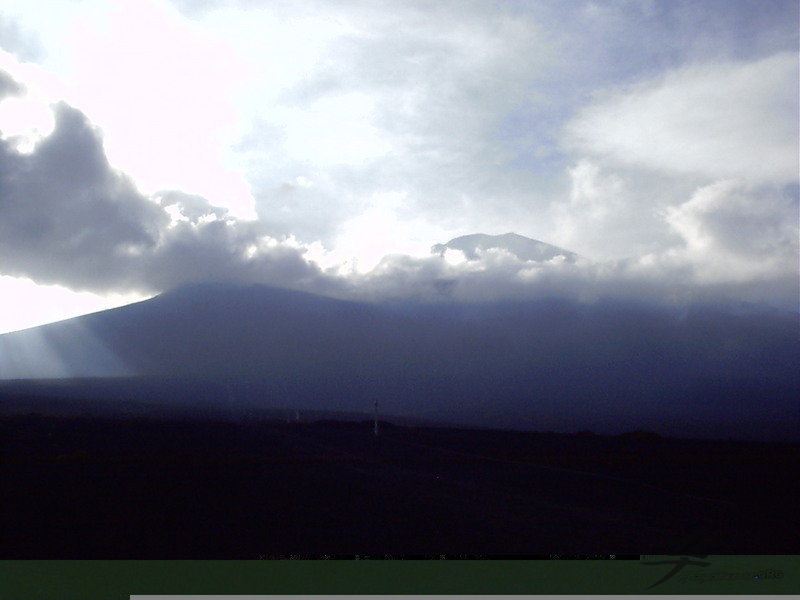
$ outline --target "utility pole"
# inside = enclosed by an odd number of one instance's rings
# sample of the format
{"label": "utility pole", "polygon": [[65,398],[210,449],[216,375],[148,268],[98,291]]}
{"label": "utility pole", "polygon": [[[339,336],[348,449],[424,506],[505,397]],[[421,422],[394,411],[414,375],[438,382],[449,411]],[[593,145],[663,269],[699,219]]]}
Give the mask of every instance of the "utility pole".
{"label": "utility pole", "polygon": [[376,399],[374,403],[374,437],[378,437],[379,433],[378,420],[378,400]]}

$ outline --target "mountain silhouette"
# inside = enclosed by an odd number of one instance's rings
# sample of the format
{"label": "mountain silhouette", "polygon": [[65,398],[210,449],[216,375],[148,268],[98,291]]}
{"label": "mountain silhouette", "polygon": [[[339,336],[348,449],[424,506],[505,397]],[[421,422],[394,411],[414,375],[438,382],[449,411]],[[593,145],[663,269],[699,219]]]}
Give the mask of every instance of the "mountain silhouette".
{"label": "mountain silhouette", "polygon": [[798,439],[800,383],[796,369],[800,348],[796,334],[796,316],[765,313],[734,314],[714,306],[697,306],[679,313],[660,308],[621,302],[580,303],[557,298],[486,303],[376,304],[347,301],[259,285],[197,284],[170,291],[147,301],[0,336],[0,379],[0,394],[55,393],[65,397],[122,398],[186,404],[369,412],[377,399],[383,413],[479,426],[565,431],[589,430],[611,433],[643,429],[671,435],[785,440]]}
{"label": "mountain silhouette", "polygon": [[573,252],[530,238],[509,232],[501,235],[471,234],[455,238],[444,244],[436,244],[431,249],[432,253],[442,255],[449,249],[462,251],[468,260],[476,260],[480,258],[481,252],[492,249],[499,249],[504,250],[514,255],[521,260],[528,261],[545,262],[560,257],[567,262],[575,262],[580,257]]}

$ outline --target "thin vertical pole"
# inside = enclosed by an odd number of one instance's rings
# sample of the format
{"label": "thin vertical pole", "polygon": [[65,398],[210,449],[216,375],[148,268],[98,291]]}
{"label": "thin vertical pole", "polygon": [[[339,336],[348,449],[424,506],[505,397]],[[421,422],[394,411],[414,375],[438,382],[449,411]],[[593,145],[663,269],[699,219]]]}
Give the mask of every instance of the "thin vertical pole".
{"label": "thin vertical pole", "polygon": [[374,437],[378,437],[379,433],[378,422],[378,402],[379,401],[375,400],[374,405]]}

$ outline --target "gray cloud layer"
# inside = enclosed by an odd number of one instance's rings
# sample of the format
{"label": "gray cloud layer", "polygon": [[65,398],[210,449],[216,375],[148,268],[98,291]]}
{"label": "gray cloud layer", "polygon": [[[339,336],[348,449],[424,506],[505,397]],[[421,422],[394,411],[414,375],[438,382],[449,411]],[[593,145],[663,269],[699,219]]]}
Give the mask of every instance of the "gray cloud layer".
{"label": "gray cloud layer", "polygon": [[388,256],[369,274],[337,277],[304,258],[304,248],[277,241],[259,221],[237,221],[201,197],[168,190],[149,198],[142,195],[128,178],[108,165],[99,134],[80,111],[63,103],[55,106],[55,130],[29,153],[17,151],[10,140],[0,140],[0,251],[2,274],[29,277],[40,283],[58,283],[78,290],[159,292],[190,282],[211,281],[257,282],[361,299],[482,300],[560,296],[587,301],[611,297],[681,305],[692,301],[731,298],[796,309],[798,254],[797,228],[798,200],[796,187],[789,186],[781,192],[730,180],[703,187],[665,216],[678,242],[668,251],[628,260],[599,263],[587,259],[567,260],[555,255],[528,256],[513,244],[497,241],[482,249],[440,251],[430,257]]}
{"label": "gray cloud layer", "polygon": [[[283,17],[341,19],[347,26],[303,68],[303,76],[272,98],[237,151],[247,163],[260,221],[241,221],[202,197],[172,190],[145,197],[128,177],[109,166],[99,134],[80,111],[65,104],[55,105],[56,129],[29,153],[18,150],[11,139],[0,139],[0,272],[82,290],[159,292],[195,280],[259,282],[350,297],[482,300],[557,295],[586,300],[612,297],[681,304],[694,300],[732,298],[797,309],[798,259],[798,193],[796,173],[796,117],[796,41],[796,3],[773,2],[767,10],[745,2],[627,2],[530,3],[513,1],[441,3],[273,2],[268,9]],[[305,259],[302,245],[278,241],[290,233],[302,242],[331,241],[349,220],[364,213],[371,202],[409,222],[437,223],[466,233],[516,230],[557,244],[593,260],[533,260],[498,246],[470,256],[387,256],[371,274],[336,276]],[[199,21],[220,6],[263,8],[262,2],[209,2],[182,4]],[[0,73],[0,97],[22,91],[14,81]],[[353,131],[366,149],[338,143],[337,134]],[[402,198],[394,208],[379,205],[386,196]]]}
{"label": "gray cloud layer", "polygon": [[[112,169],[105,156],[100,136],[81,112],[63,103],[55,106],[55,129],[28,154],[17,151],[8,140],[0,140],[0,248],[3,274],[30,277],[39,283],[59,283],[78,290],[158,292],[190,281],[219,280],[251,280],[290,286],[323,279],[319,270],[303,258],[299,249],[272,243],[258,222],[236,222],[201,198],[172,191],[151,199],[143,196],[125,175]],[[179,219],[173,219],[166,209],[171,206],[178,207]]]}
{"label": "gray cloud layer", "polygon": [[[267,105],[238,151],[253,165],[248,172],[260,217],[272,235],[292,234],[304,242],[320,240],[330,248],[352,220],[371,208],[461,233],[517,231],[601,260],[663,253],[685,244],[684,232],[671,215],[700,190],[723,179],[745,178],[751,187],[768,183],[776,187],[749,192],[757,206],[759,194],[781,195],[781,185],[796,181],[797,3],[779,0],[766,6],[735,0],[654,2],[646,0],[565,2],[340,2],[266,3],[253,0],[207,2],[176,2],[195,22],[213,24],[216,11],[261,10],[301,20],[314,13],[349,26],[333,37],[318,55],[303,62],[301,78],[283,90],[277,102]],[[339,128],[366,124],[366,142],[381,141],[374,150],[358,158],[357,144],[336,146]],[[369,100],[352,122],[332,109],[328,119],[319,116],[345,96]],[[293,151],[304,143],[323,155],[318,161]],[[398,209],[381,196],[403,194]],[[299,114],[308,128],[293,126]],[[754,152],[770,159],[753,159]]]}

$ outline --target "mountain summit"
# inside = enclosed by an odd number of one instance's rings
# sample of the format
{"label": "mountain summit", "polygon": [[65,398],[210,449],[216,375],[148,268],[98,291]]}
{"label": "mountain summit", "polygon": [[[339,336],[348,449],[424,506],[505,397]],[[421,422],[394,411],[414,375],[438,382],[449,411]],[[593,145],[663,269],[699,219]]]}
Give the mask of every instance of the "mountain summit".
{"label": "mountain summit", "polygon": [[528,261],[544,262],[560,257],[571,263],[579,259],[579,255],[556,246],[511,232],[500,235],[474,234],[457,237],[444,244],[436,244],[431,249],[432,253],[442,255],[449,249],[462,251],[468,260],[479,260],[481,252],[491,249],[502,249],[516,256],[521,260]]}

